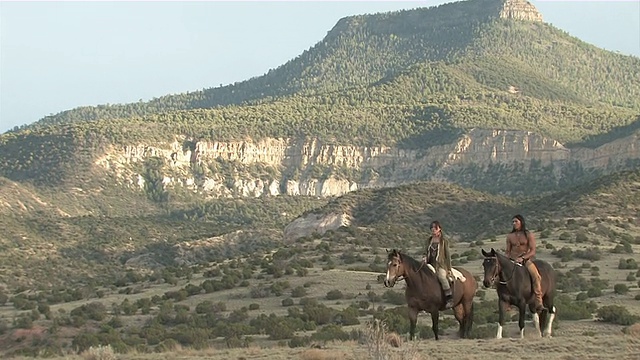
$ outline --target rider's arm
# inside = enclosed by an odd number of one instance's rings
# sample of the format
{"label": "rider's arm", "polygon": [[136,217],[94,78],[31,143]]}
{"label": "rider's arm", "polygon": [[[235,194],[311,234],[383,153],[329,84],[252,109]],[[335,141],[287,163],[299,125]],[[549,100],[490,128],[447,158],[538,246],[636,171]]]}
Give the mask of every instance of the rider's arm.
{"label": "rider's arm", "polygon": [[448,239],[447,239],[443,241],[443,242],[445,249],[444,248],[445,254],[445,262],[447,267],[447,271],[448,271],[452,268],[451,261],[451,255],[450,250],[449,243]]}
{"label": "rider's arm", "polygon": [[524,254],[521,257],[526,260],[530,260],[536,253],[536,242],[535,237],[533,233],[527,232],[526,236],[528,240],[528,246],[529,250]]}
{"label": "rider's arm", "polygon": [[511,247],[512,247],[511,243],[509,239],[509,235],[507,235],[506,245],[505,254],[508,256],[510,256],[511,252]]}

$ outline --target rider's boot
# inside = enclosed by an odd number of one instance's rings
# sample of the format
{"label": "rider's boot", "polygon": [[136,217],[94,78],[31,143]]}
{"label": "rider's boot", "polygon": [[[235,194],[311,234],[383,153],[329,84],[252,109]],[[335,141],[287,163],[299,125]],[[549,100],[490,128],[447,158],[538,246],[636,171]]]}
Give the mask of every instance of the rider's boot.
{"label": "rider's boot", "polygon": [[444,291],[445,297],[445,309],[450,309],[453,307],[453,303],[452,290],[450,289],[448,289]]}

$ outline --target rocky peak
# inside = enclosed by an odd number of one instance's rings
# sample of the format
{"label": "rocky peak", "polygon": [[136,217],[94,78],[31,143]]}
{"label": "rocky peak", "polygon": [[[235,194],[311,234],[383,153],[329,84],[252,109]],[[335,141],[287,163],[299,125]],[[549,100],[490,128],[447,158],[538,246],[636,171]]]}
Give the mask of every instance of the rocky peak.
{"label": "rocky peak", "polygon": [[512,19],[530,21],[541,22],[543,21],[542,14],[538,11],[536,7],[528,1],[524,0],[503,0],[503,4],[500,13],[500,18]]}

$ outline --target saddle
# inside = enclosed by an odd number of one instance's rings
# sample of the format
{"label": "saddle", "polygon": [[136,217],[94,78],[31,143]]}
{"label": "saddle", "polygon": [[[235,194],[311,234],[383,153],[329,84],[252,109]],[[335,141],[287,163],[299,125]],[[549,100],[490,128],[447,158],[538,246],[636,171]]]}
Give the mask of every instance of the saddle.
{"label": "saddle", "polygon": [[[458,280],[461,282],[465,282],[466,280],[465,276],[458,270],[452,267],[451,272],[451,273],[449,277],[449,282],[452,283],[456,281],[454,280]],[[436,272],[435,268],[430,264],[425,265],[435,274]]]}

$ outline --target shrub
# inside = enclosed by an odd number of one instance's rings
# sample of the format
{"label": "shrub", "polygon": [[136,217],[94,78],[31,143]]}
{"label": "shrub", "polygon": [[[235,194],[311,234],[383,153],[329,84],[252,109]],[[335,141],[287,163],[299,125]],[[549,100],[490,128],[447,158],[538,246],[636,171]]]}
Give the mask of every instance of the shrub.
{"label": "shrub", "polygon": [[638,265],[634,258],[623,259],[621,258],[619,261],[618,269],[638,269]]}
{"label": "shrub", "polygon": [[562,263],[563,262],[567,262],[573,259],[573,252],[570,248],[565,246],[560,249],[553,250],[551,253],[556,256],[560,257]]}
{"label": "shrub", "polygon": [[343,297],[343,295],[341,291],[336,289],[328,292],[325,297],[328,300],[335,300],[342,299]]}
{"label": "shrub", "polygon": [[593,247],[590,248],[585,250],[579,250],[574,253],[575,256],[579,258],[592,261],[596,261],[601,259],[602,257],[602,252],[599,248]]}
{"label": "shrub", "polygon": [[70,313],[71,316],[76,316],[85,319],[89,319],[97,321],[101,321],[105,318],[107,314],[107,310],[105,305],[99,302],[93,302],[73,309]]}
{"label": "shrub", "polygon": [[294,305],[294,303],[293,299],[289,298],[286,298],[282,300],[282,306],[286,306],[285,307]]}
{"label": "shrub", "polygon": [[116,356],[113,349],[110,345],[103,346],[99,345],[95,347],[92,346],[81,354],[81,355],[84,360],[115,360]]}
{"label": "shrub", "polygon": [[563,294],[556,297],[555,301],[555,305],[558,309],[558,318],[562,320],[572,320],[591,319],[593,313],[597,310],[597,305],[593,301],[587,302],[573,300],[568,295]]}
{"label": "shrub", "polygon": [[318,341],[331,341],[336,340],[345,341],[350,339],[350,334],[346,332],[339,326],[334,324],[330,324],[317,331],[311,336],[311,340]]}
{"label": "shrub", "polygon": [[593,287],[588,289],[587,294],[586,292],[587,297],[591,298],[598,297],[602,296],[602,291],[601,289]]}
{"label": "shrub", "polygon": [[305,337],[298,336],[294,336],[288,341],[288,346],[291,348],[301,347],[305,347],[309,345],[311,341],[309,336],[303,336]]}
{"label": "shrub", "polygon": [[551,234],[551,230],[549,229],[545,229],[541,231],[540,236],[541,239],[545,239],[549,237]]}
{"label": "shrub", "polygon": [[391,290],[387,290],[383,295],[383,299],[384,298],[386,302],[396,305],[402,305],[406,304],[406,298],[404,294],[403,293]]}
{"label": "shrub", "polygon": [[583,243],[588,241],[588,237],[586,233],[584,231],[580,231],[576,234],[575,241],[578,243]]}
{"label": "shrub", "polygon": [[614,287],[614,292],[617,294],[624,294],[628,293],[629,289],[628,288],[625,284],[615,284]]}
{"label": "shrub", "polygon": [[474,326],[471,331],[470,336],[471,339],[482,339],[495,338],[497,330],[497,325],[495,324],[487,324],[489,325],[479,326]]}
{"label": "shrub", "polygon": [[302,286],[298,286],[292,290],[291,295],[292,297],[297,298],[305,296],[307,294],[307,290],[303,287]]}
{"label": "shrub", "polygon": [[571,240],[571,233],[567,232],[564,232],[560,234],[559,237],[560,240]]}
{"label": "shrub", "polygon": [[621,325],[630,325],[639,321],[638,316],[632,316],[626,308],[618,305],[609,305],[601,308],[596,313],[599,320],[605,322]]}

